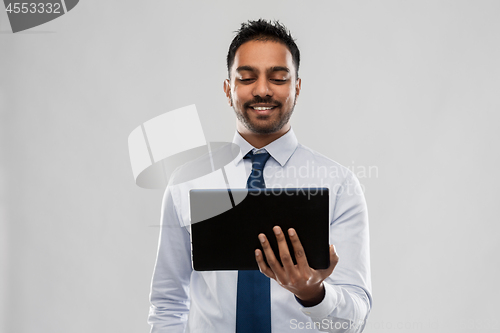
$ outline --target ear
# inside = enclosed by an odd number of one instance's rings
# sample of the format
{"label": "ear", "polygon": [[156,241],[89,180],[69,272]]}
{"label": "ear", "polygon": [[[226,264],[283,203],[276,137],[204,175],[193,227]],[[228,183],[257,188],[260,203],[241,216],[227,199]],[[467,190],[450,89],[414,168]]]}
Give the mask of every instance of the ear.
{"label": "ear", "polygon": [[226,95],[226,97],[228,101],[229,106],[232,106],[231,94],[231,90],[230,83],[229,79],[225,79],[227,80],[224,80],[224,84],[223,89]]}
{"label": "ear", "polygon": [[301,89],[301,80],[299,77],[296,81],[295,89],[296,95],[295,103],[296,101],[297,103],[297,97],[298,99]]}

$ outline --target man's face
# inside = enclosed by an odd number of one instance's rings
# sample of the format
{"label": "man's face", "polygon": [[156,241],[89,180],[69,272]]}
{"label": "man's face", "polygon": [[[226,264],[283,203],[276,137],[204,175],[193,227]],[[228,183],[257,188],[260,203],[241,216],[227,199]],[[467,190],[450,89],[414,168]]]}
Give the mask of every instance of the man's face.
{"label": "man's face", "polygon": [[289,128],[289,120],[293,111],[297,98],[300,92],[300,79],[296,78],[296,71],[290,51],[284,44],[272,41],[250,41],[241,45],[236,52],[234,62],[230,71],[230,80],[224,81],[224,89],[229,103],[233,108],[238,119],[237,128],[240,133],[249,131],[254,134],[286,133]]}

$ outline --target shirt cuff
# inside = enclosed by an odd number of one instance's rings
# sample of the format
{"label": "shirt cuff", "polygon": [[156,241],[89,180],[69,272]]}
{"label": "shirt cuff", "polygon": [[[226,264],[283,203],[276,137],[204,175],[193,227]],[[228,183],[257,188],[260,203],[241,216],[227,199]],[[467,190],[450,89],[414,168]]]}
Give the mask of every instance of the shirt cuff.
{"label": "shirt cuff", "polygon": [[302,307],[301,311],[306,315],[313,318],[322,318],[326,317],[332,313],[336,307],[338,302],[338,297],[336,292],[333,286],[327,283],[323,283],[325,290],[325,295],[322,301],[318,304],[314,306],[310,307]]}

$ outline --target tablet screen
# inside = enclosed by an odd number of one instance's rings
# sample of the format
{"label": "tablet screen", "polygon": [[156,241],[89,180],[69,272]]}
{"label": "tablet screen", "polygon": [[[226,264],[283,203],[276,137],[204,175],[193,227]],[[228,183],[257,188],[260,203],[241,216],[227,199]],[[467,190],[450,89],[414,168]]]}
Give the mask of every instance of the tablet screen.
{"label": "tablet screen", "polygon": [[285,234],[291,255],[294,262],[293,248],[288,237],[287,230],[292,227],[296,230],[305,252],[309,265],[315,269],[323,269],[329,267],[329,194],[327,188],[268,188],[264,189],[198,189],[190,191],[191,233],[193,264],[193,268],[199,271],[216,270],[253,270],[258,269],[254,252],[258,248],[262,249],[257,235],[263,233],[267,236],[276,257],[279,261],[279,254],[277,242],[272,229],[277,225],[281,227]]}

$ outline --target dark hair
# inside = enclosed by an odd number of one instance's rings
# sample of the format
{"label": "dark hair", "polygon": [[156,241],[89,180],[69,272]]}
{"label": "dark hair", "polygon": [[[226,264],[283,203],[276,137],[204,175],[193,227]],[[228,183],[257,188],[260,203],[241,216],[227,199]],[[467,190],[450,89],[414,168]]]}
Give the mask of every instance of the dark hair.
{"label": "dark hair", "polygon": [[231,42],[227,56],[227,62],[228,76],[230,76],[230,69],[234,62],[235,55],[238,48],[243,44],[249,41],[255,40],[266,41],[273,41],[282,43],[288,48],[292,56],[293,62],[296,68],[296,75],[298,78],[298,73],[300,61],[300,52],[295,42],[287,28],[284,25],[277,21],[272,22],[262,19],[255,21],[250,21],[241,24],[241,28],[237,31],[235,31],[237,34]]}

